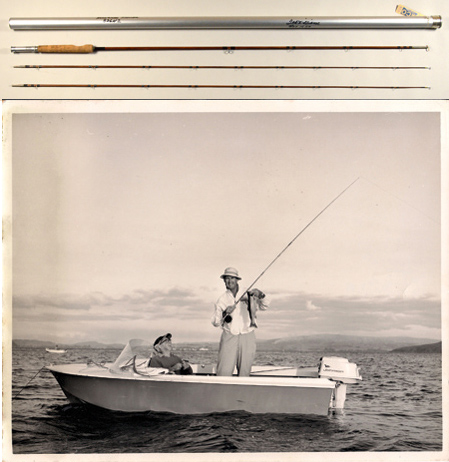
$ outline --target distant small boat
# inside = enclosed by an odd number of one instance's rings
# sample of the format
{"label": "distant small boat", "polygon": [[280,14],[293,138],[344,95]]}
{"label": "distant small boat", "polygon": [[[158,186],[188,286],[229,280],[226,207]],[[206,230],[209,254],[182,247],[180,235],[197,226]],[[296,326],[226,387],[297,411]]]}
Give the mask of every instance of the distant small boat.
{"label": "distant small boat", "polygon": [[326,415],[330,408],[337,412],[343,409],[346,396],[346,385],[357,383],[362,379],[356,365],[344,358],[332,357],[322,357],[318,367],[304,368],[281,366],[254,366],[249,377],[217,377],[214,365],[191,364],[193,375],[181,375],[169,374],[166,369],[148,367],[148,358],[141,358],[137,361],[136,348],[144,345],[144,341],[136,339],[131,340],[114,363],[67,364],[47,366],[58,382],[70,402],[83,403],[109,410],[127,412],[170,412],[178,414],[199,414],[242,410],[252,413],[281,413]]}
{"label": "distant small boat", "polygon": [[63,349],[56,348],[52,349],[50,348],[46,348],[46,351],[49,353],[62,354],[67,352],[67,350]]}

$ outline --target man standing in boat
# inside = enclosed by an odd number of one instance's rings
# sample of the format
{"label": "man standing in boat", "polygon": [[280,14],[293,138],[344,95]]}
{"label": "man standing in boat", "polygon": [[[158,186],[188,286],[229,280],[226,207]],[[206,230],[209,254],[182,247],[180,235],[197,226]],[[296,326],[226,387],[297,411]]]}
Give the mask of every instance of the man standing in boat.
{"label": "man standing in boat", "polygon": [[253,289],[242,296],[238,297],[240,276],[235,268],[228,267],[220,277],[224,280],[226,291],[216,302],[212,323],[215,327],[222,327],[222,333],[219,348],[217,370],[217,376],[232,376],[235,366],[239,376],[249,376],[256,351],[256,340],[254,331],[257,326],[255,319],[256,310],[266,310],[268,306],[264,293],[257,289]]}

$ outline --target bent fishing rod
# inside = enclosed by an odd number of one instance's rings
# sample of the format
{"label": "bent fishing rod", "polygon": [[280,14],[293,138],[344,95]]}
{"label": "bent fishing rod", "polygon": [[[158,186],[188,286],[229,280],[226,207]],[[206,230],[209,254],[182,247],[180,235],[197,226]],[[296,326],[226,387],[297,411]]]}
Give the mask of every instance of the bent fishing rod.
{"label": "bent fishing rod", "polygon": [[360,179],[358,178],[355,180],[342,191],[330,202],[304,227],[301,230],[281,251],[269,264],[252,283],[246,290],[244,294],[236,301],[235,306],[239,303],[246,293],[250,291],[258,281],[266,272],[281,256],[296,240],[299,236],[305,232],[312,224],[314,222],[335,202],[353,185]]}
{"label": "bent fishing rod", "polygon": [[49,45],[27,46],[11,46],[11,52],[16,53],[58,53],[87,54],[99,52],[116,51],[223,51],[226,53],[231,53],[242,50],[254,51],[259,50],[284,50],[288,51],[303,50],[311,50],[315,51],[322,50],[341,50],[345,51],[356,50],[397,50],[401,51],[406,50],[429,50],[429,46],[367,46],[315,46],[110,46],[106,47],[87,44],[82,46],[70,45]]}
{"label": "bent fishing rod", "polygon": [[114,88],[181,88],[200,89],[198,88],[233,89],[350,89],[354,90],[359,89],[383,89],[394,90],[417,89],[431,89],[431,87],[425,86],[331,86],[291,85],[250,85],[202,84],[198,85],[192,84],[13,84],[12,87],[33,88]]}
{"label": "bent fishing rod", "polygon": [[243,69],[275,69],[279,70],[288,69],[307,69],[314,70],[329,69],[338,70],[342,69],[347,70],[357,70],[361,69],[380,70],[398,70],[425,69],[430,70],[430,67],[415,66],[399,66],[395,67],[389,66],[253,66],[237,65],[233,66],[219,65],[18,65],[13,68],[40,69],[121,69],[234,69],[238,70]]}
{"label": "bent fishing rod", "polygon": [[222,324],[223,324],[229,321],[229,315],[233,312],[237,305],[246,295],[266,272],[285,252],[312,224],[314,222],[334,203],[352,186],[360,179],[358,177],[342,191],[330,202],[310,221],[301,230],[281,251],[258,276],[239,298],[230,308],[223,312],[223,317]]}
{"label": "bent fishing rod", "polygon": [[10,18],[9,27],[14,30],[135,30],[174,29],[289,29],[293,30],[322,29],[437,29],[442,26],[442,17],[438,15],[433,16],[395,17],[303,17],[154,17],[127,17],[67,18]]}
{"label": "bent fishing rod", "polygon": [[[253,287],[266,272],[297,239],[335,202],[350,188],[360,179],[357,178],[342,191],[330,202],[310,221],[304,226],[301,230],[281,251],[269,264],[260,274],[253,282],[246,291],[247,293]],[[237,304],[243,298],[243,294],[236,303]]]}

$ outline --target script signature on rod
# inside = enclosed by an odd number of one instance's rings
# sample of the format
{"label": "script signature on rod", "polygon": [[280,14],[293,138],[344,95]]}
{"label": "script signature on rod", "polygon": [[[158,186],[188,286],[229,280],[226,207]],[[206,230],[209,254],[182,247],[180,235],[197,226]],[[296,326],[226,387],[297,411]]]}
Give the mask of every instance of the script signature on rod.
{"label": "script signature on rod", "polygon": [[124,19],[137,19],[137,17],[98,17],[95,19],[100,20],[101,20],[105,23],[122,23],[120,22]]}
{"label": "script signature on rod", "polygon": [[291,19],[285,24],[290,28],[309,28],[313,26],[316,26],[320,25],[320,21],[304,20],[297,20]]}

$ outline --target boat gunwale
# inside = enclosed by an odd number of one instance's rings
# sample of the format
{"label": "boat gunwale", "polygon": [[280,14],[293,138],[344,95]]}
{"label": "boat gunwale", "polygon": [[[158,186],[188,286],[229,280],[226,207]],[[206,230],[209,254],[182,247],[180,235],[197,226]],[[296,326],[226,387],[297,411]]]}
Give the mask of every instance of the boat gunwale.
{"label": "boat gunwale", "polygon": [[[107,368],[101,368],[97,366],[90,367],[84,364],[61,364],[59,365],[51,365],[45,367],[52,373],[74,376],[111,380],[121,380],[142,381],[192,383],[216,385],[220,384],[225,385],[277,386],[282,387],[315,388],[335,388],[335,382],[328,378],[289,376],[259,376],[257,375],[248,377],[230,376],[231,377],[202,374],[182,375],[162,373],[150,375],[139,374],[134,372],[130,374],[115,374]],[[82,368],[77,370],[63,370],[66,368],[72,368],[75,366],[82,366]]]}

